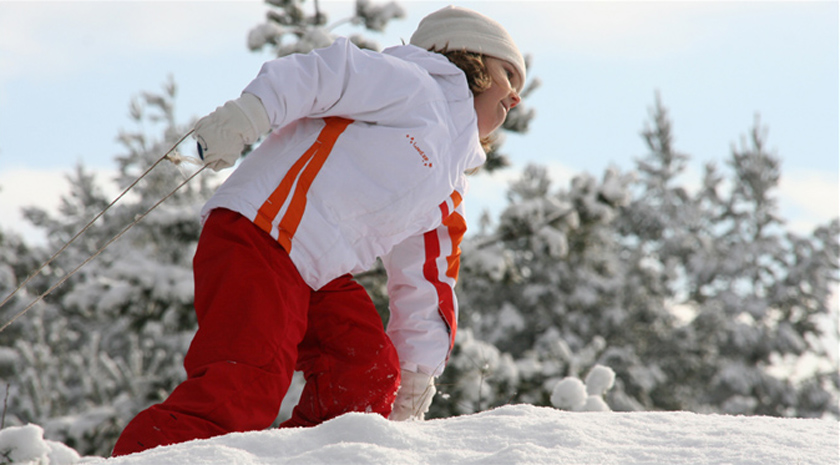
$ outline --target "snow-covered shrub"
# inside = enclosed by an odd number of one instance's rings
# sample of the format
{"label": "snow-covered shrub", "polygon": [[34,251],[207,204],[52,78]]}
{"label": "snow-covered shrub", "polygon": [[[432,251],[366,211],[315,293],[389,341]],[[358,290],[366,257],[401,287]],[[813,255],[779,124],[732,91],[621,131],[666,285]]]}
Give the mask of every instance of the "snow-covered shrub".
{"label": "snow-covered shrub", "polygon": [[498,349],[492,345],[474,338],[470,329],[457,332],[455,349],[454,349],[444,376],[437,380],[437,397],[432,405],[439,404],[431,413],[432,415],[446,405],[460,414],[478,411],[500,404],[499,400],[509,398],[518,382],[518,370],[509,354],[500,353]]}
{"label": "snow-covered shrub", "polygon": [[44,431],[39,425],[29,424],[24,426],[9,427],[0,430],[0,465],[9,465],[13,464],[28,465],[71,465],[77,463],[80,459],[80,455],[74,450],[61,443],[43,439]]}

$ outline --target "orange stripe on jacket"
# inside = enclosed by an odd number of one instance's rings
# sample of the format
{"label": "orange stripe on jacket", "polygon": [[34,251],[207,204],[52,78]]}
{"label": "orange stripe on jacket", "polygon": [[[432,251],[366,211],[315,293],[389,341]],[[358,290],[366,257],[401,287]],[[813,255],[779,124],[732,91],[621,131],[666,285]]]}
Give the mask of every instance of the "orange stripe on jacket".
{"label": "orange stripe on jacket", "polygon": [[447,257],[447,268],[446,275],[457,282],[460,265],[460,257],[461,251],[459,246],[466,232],[467,228],[466,222],[462,215],[454,210],[462,203],[462,198],[458,191],[454,191],[450,197],[453,205],[451,214],[444,216],[443,223],[447,228],[451,242],[451,249],[452,253]]}
{"label": "orange stripe on jacket", "polygon": [[300,224],[306,205],[308,192],[312,183],[331,152],[338,138],[353,120],[336,117],[329,117],[324,119],[326,124],[319,134],[317,139],[313,144],[293,165],[277,187],[259,209],[254,222],[259,227],[270,234],[273,228],[273,222],[291,194],[291,199],[285,212],[278,226],[278,241],[287,252],[291,252],[292,245],[291,240]]}
{"label": "orange stripe on jacket", "polygon": [[[438,298],[438,310],[449,331],[450,339],[450,352],[454,346],[455,337],[457,328],[457,318],[455,305],[454,290],[450,285],[442,281],[437,261],[441,253],[441,244],[438,229],[424,233],[424,243],[426,254],[426,259],[423,270],[424,277],[435,287]],[[462,216],[453,210],[461,203],[462,199],[459,193],[455,191],[446,202],[441,203],[439,207],[443,220],[443,224],[447,229],[447,234],[451,243],[451,253],[446,257],[447,267],[445,275],[453,280],[457,280],[460,258],[460,242],[466,230],[466,224]],[[451,210],[449,204],[450,200],[452,204]]]}

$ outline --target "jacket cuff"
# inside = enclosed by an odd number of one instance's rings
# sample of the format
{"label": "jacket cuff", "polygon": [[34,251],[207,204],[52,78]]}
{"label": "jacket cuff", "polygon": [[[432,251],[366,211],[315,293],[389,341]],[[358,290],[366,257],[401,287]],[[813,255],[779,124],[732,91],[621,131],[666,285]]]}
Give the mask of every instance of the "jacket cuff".
{"label": "jacket cuff", "polygon": [[269,118],[266,110],[261,101],[258,97],[251,93],[243,92],[240,98],[233,100],[242,111],[250,122],[253,132],[253,139],[252,143],[262,135],[268,132],[271,128]]}

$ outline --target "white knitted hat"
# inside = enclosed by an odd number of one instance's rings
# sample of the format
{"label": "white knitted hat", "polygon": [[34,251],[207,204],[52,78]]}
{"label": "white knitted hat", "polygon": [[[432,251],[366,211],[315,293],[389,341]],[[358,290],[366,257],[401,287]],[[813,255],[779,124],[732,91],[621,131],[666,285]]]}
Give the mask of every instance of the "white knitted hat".
{"label": "white knitted hat", "polygon": [[520,90],[525,81],[526,75],[525,63],[522,55],[510,35],[500,23],[475,11],[450,5],[432,13],[421,20],[416,30],[410,39],[410,44],[428,50],[432,48],[440,49],[459,50],[464,49],[471,52],[487,55],[507,61],[514,65],[521,78],[520,83]]}

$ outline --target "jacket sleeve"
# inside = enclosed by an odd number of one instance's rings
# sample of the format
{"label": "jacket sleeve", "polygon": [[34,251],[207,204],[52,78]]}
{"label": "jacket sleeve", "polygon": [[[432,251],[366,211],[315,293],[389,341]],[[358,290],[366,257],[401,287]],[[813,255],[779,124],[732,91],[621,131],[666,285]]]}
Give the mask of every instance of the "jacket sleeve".
{"label": "jacket sleeve", "polygon": [[392,56],[360,49],[345,38],[340,38],[328,47],[315,50],[307,54],[294,54],[264,63],[256,78],[243,91],[258,96],[266,109],[272,129],[280,128],[293,121],[304,117],[317,118],[336,116],[371,123],[386,121],[390,124],[399,124],[410,120],[412,112],[405,109],[421,105],[436,97],[429,94],[431,77],[415,65]]}
{"label": "jacket sleeve", "polygon": [[423,234],[410,237],[395,247],[383,260],[388,276],[388,293],[390,300],[390,317],[387,330],[398,352],[402,368],[435,376],[441,375],[454,343],[457,326],[458,307],[454,289],[460,265],[460,244],[466,229],[460,194],[456,191],[439,206],[442,222],[440,226]]}

